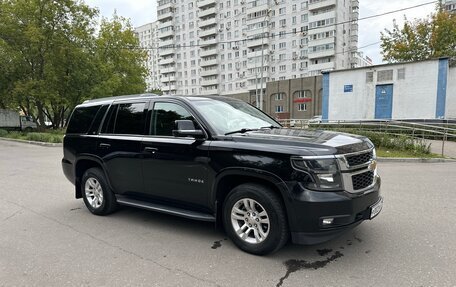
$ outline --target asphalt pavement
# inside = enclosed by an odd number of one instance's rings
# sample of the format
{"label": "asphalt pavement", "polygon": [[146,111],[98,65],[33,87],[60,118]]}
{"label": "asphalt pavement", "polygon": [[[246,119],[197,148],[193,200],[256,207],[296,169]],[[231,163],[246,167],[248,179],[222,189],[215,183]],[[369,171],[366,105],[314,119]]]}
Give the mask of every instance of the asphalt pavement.
{"label": "asphalt pavement", "polygon": [[383,180],[382,192],[385,199],[383,212],[372,221],[367,221],[339,238],[317,246],[302,246],[289,244],[273,255],[262,257],[247,254],[239,250],[229,241],[221,230],[217,230],[210,224],[132,208],[123,208],[110,216],[102,217],[91,215],[81,200],[74,199],[73,187],[62,174],[60,164],[62,147],[43,147],[0,140],[0,286],[456,286],[456,163],[380,163],[379,168]]}

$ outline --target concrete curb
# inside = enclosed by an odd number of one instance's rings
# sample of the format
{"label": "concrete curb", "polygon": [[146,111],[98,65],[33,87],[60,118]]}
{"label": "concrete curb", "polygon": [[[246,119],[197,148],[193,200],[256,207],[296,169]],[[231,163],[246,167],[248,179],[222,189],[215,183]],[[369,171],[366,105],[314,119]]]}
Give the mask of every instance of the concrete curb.
{"label": "concrete curb", "polygon": [[8,138],[0,137],[0,140],[13,142],[17,142],[26,144],[30,144],[42,146],[47,147],[61,147],[64,145],[61,143],[50,143],[44,142],[32,141],[17,139]]}
{"label": "concrete curb", "polygon": [[[379,162],[393,162],[416,163],[441,163],[456,162],[456,159],[440,158],[392,158],[378,157],[377,160]],[[17,139],[6,138],[0,137],[0,140],[13,142],[17,142],[26,144],[30,144],[47,147],[61,147],[64,145],[61,143],[52,143],[32,141]]]}
{"label": "concrete curb", "polygon": [[377,162],[394,162],[413,163],[445,163],[456,162],[456,160],[455,159],[441,158],[388,158],[380,157],[376,159],[379,161]]}

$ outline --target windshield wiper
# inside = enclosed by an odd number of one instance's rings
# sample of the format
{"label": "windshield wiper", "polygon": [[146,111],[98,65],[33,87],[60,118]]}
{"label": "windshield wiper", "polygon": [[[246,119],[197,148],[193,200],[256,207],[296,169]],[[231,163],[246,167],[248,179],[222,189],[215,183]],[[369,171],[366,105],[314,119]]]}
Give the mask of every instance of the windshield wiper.
{"label": "windshield wiper", "polygon": [[250,131],[254,131],[258,129],[242,128],[242,129],[226,133],[225,134],[225,135],[229,135],[237,133],[242,133],[242,134]]}
{"label": "windshield wiper", "polygon": [[280,127],[274,126],[273,125],[269,126],[262,127],[259,129],[280,129]]}

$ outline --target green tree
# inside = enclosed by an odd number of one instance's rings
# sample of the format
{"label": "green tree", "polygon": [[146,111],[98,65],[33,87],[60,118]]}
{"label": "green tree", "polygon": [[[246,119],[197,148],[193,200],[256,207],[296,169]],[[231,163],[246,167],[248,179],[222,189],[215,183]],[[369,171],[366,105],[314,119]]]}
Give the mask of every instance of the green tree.
{"label": "green tree", "polygon": [[451,57],[456,57],[456,14],[451,14],[439,8],[436,12],[423,19],[418,19],[410,21],[405,18],[405,23],[401,28],[394,20],[394,25],[392,30],[385,29],[381,34],[381,42],[383,60],[390,62],[398,62],[415,61],[446,56]]}
{"label": "green tree", "polygon": [[126,20],[115,15],[111,22],[103,18],[101,27],[97,27],[98,19],[98,10],[85,5],[82,0],[0,0],[0,107],[19,109],[38,118],[40,125],[44,125],[45,115],[55,128],[62,126],[73,107],[85,99],[129,93],[144,92],[144,70],[141,63],[145,52],[132,48],[138,45],[132,28]]}
{"label": "green tree", "polygon": [[143,63],[147,59],[147,54],[146,50],[138,49],[139,42],[131,25],[127,19],[114,14],[112,21],[102,18],[99,34],[95,42],[96,49],[95,54],[95,61],[98,68],[96,78],[98,80],[91,93],[92,97],[115,96],[136,93],[143,93],[146,89],[145,78],[148,72]]}

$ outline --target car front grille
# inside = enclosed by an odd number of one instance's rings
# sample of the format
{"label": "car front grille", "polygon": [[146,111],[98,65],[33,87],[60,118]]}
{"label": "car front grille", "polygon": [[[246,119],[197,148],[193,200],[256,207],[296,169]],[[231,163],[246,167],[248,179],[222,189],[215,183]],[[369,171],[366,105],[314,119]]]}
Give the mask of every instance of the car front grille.
{"label": "car front grille", "polygon": [[363,173],[357,174],[352,176],[353,189],[356,191],[356,190],[360,190],[365,188],[373,184],[374,178],[374,172],[372,171],[368,171]]}
{"label": "car front grille", "polygon": [[358,154],[354,155],[350,155],[346,156],[346,160],[348,164],[349,167],[357,166],[360,165],[365,164],[369,162],[373,159],[373,152],[372,150],[365,153]]}

